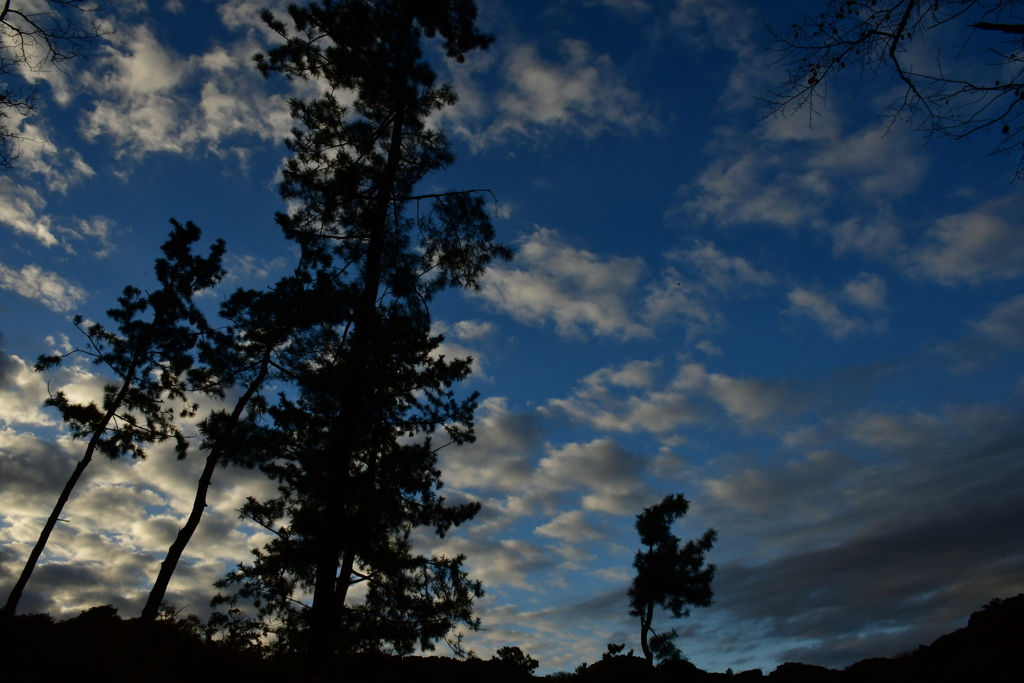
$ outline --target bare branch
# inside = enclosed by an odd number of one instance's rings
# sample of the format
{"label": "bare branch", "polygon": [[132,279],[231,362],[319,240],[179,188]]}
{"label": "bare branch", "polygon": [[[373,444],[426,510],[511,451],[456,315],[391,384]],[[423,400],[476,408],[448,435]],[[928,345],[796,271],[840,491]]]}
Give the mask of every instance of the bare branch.
{"label": "bare branch", "polygon": [[[1024,35],[1024,23],[1017,22],[1024,0],[823,0],[821,13],[807,15],[784,31],[767,27],[773,38],[771,48],[788,75],[779,89],[762,99],[768,106],[768,115],[788,115],[804,108],[812,120],[842,71],[857,66],[862,77],[889,73],[904,89],[883,112],[889,130],[897,121],[908,123],[928,136],[938,135],[960,139],[993,129],[1005,136],[992,152],[1022,154],[1017,176],[1022,177],[1024,158],[1020,143],[1024,135],[1024,47],[1017,36]],[[933,41],[934,66],[918,65],[909,60]],[[958,36],[952,58],[943,61],[942,39],[948,41],[950,35]],[[988,69],[991,80],[984,79],[981,69]]]}
{"label": "bare branch", "polygon": [[[38,93],[34,85],[25,81],[24,72],[44,72],[51,66],[61,69],[66,62],[85,57],[88,50],[102,34],[93,22],[82,17],[96,11],[87,0],[48,0],[49,11],[38,11],[17,4],[17,0],[2,0],[0,7],[0,168],[10,168],[18,156],[16,141],[25,138],[7,122],[14,115],[19,119],[34,114],[38,105]],[[9,79],[22,82],[19,86],[7,86]]]}

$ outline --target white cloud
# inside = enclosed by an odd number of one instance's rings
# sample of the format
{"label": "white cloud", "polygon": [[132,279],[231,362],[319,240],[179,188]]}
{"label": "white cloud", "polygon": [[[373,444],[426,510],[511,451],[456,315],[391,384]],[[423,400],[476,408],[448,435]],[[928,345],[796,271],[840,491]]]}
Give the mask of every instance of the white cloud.
{"label": "white cloud", "polygon": [[697,180],[681,189],[684,198],[683,209],[701,222],[713,222],[725,225],[752,223],[767,223],[785,227],[793,227],[806,222],[817,215],[821,199],[826,190],[817,183],[808,182],[808,176],[799,174],[799,167],[786,168],[784,159],[778,155],[750,151],[734,159],[717,158],[701,173]]}
{"label": "white cloud", "polygon": [[[884,299],[887,291],[884,281],[878,276],[862,272],[854,279],[846,283],[840,293],[828,293],[797,286],[787,296],[790,306],[787,312],[793,315],[807,317],[820,324],[826,333],[836,339],[845,339],[852,333],[873,330],[880,331],[886,329],[888,321],[885,317],[876,317],[885,309]],[[871,321],[859,316],[844,313],[838,305],[841,299],[865,312],[877,316]]]}
{"label": "white cloud", "polygon": [[515,88],[499,101],[498,107],[502,114],[504,126],[524,132],[529,125],[556,125],[577,128],[592,136],[610,123],[633,129],[644,121],[639,109],[639,97],[625,86],[616,74],[610,58],[605,55],[594,58],[586,41],[565,40],[560,48],[566,64],[560,67],[540,59],[535,46],[521,45],[510,54],[506,67],[509,78]]}
{"label": "white cloud", "polygon": [[[709,401],[721,408],[733,420],[744,425],[761,422],[770,416],[792,409],[793,399],[784,386],[756,379],[742,379],[718,373],[709,373],[703,365],[696,363],[682,363],[670,381],[656,381],[653,375],[664,376],[659,363],[633,361],[621,369],[605,368],[585,377],[579,388],[567,399],[551,399],[539,412],[543,414],[560,413],[600,431],[630,433],[647,432],[658,435],[664,444],[679,439],[672,433],[681,427],[706,423],[709,418]],[[623,376],[645,379],[629,383],[614,380]]]}
{"label": "white cloud", "polygon": [[826,145],[820,146],[807,162],[808,168],[822,171],[836,181],[849,179],[862,196],[872,198],[902,196],[917,189],[924,178],[927,164],[922,156],[909,152],[909,140],[905,137],[891,137],[889,128],[879,125],[872,125],[846,136],[835,135]]}
{"label": "white cloud", "polygon": [[533,462],[541,447],[542,431],[533,415],[508,411],[506,398],[490,397],[483,401],[476,417],[476,442],[442,449],[438,455],[445,482],[450,486],[459,489],[493,488],[502,491],[520,491],[532,480],[534,473]]}
{"label": "white cloud", "polygon": [[1024,295],[1019,295],[995,306],[989,316],[973,324],[975,329],[983,336],[1007,347],[1019,346],[1024,339]]}
{"label": "white cloud", "polygon": [[884,210],[880,215],[871,216],[867,218],[855,216],[830,227],[833,240],[833,254],[838,256],[850,251],[859,252],[880,260],[886,260],[901,256],[906,249],[901,228],[887,216]]}
{"label": "white cloud", "polygon": [[[835,118],[819,120],[811,130],[803,119],[791,118],[766,119],[750,133],[722,126],[706,150],[715,157],[694,181],[681,187],[679,210],[700,221],[725,226],[747,224],[771,225],[788,229],[811,228],[831,236],[835,255],[855,250],[879,259],[898,261],[906,251],[900,226],[892,218],[892,202],[918,188],[927,169],[927,159],[911,145],[909,133],[887,132],[874,124],[844,135]],[[833,216],[840,211],[850,217],[837,222]]]}
{"label": "white cloud", "polygon": [[630,582],[633,577],[633,572],[632,568],[626,567],[611,567],[594,570],[588,573],[599,577],[609,582],[622,584]]}
{"label": "white cloud", "polygon": [[[451,341],[453,337],[461,340],[466,339],[458,333],[458,322],[455,327],[454,334],[450,334],[453,330],[448,324],[442,321],[435,321],[431,326],[431,335],[444,335],[444,341],[433,351],[432,356],[437,357],[442,356],[449,360],[471,358],[470,380],[475,378],[487,381],[492,380],[485,371],[486,359],[484,354],[478,350],[457,342]],[[472,332],[480,332],[471,323],[468,329]],[[484,326],[490,324],[485,322]]]}
{"label": "white cloud", "polygon": [[545,524],[534,528],[534,534],[564,541],[595,540],[604,539],[605,533],[586,520],[586,512],[582,510],[572,510],[560,514]]}
{"label": "white cloud", "polygon": [[446,340],[439,345],[434,351],[432,355],[436,357],[444,356],[449,361],[456,359],[464,359],[468,358],[472,359],[470,370],[470,379],[476,378],[489,381],[491,379],[488,375],[485,369],[486,361],[485,355],[481,352],[460,344],[450,342]]}
{"label": "white cloud", "polygon": [[465,554],[467,558],[466,564],[472,577],[492,586],[509,586],[525,590],[536,591],[541,589],[536,583],[528,580],[529,574],[554,567],[556,559],[545,549],[520,539],[506,539],[481,541],[452,537],[439,544],[435,551],[451,556],[458,554]]}
{"label": "white cloud", "polygon": [[194,68],[193,64],[165,49],[146,26],[138,26],[128,29],[121,29],[114,40],[97,59],[98,67],[85,79],[92,89],[112,99],[97,100],[92,111],[87,114],[82,133],[90,140],[102,134],[111,135],[119,145],[133,147],[137,152],[168,151],[180,152],[191,135],[187,130],[188,117],[183,106],[172,97],[172,92]]}
{"label": "white cloud", "polygon": [[532,235],[522,237],[516,262],[521,268],[501,266],[491,267],[485,275],[478,296],[523,322],[540,323],[553,321],[559,334],[565,337],[579,337],[586,331],[596,335],[618,337],[622,339],[651,336],[650,330],[633,320],[629,313],[626,298],[636,286],[644,270],[644,264],[641,258],[610,257],[603,259],[588,251],[575,248],[564,242],[556,231],[538,227]]}
{"label": "white cloud", "polygon": [[721,316],[718,311],[711,307],[707,295],[707,289],[700,281],[689,281],[674,268],[667,268],[662,274],[662,280],[648,285],[643,304],[643,318],[650,326],[682,321],[688,329],[688,337],[692,337],[718,325],[721,321]]}
{"label": "white cloud", "polygon": [[663,269],[658,278],[640,288],[647,268],[643,258],[603,257],[567,244],[558,231],[537,227],[534,233],[522,236],[515,266],[494,266],[484,275],[481,291],[474,294],[522,321],[538,324],[553,321],[560,336],[580,338],[586,334],[616,337],[623,341],[635,338],[651,338],[656,328],[674,324],[685,325],[688,341],[719,326],[723,320],[715,299],[739,289],[763,288],[775,283],[774,275],[758,270],[744,258],[727,255],[709,242],[697,243],[695,248],[669,251],[664,257],[681,263],[685,273],[672,266]]}
{"label": "white cloud", "polygon": [[220,156],[236,156],[244,166],[248,153],[244,147],[230,144],[227,140],[238,134],[254,135],[264,140],[281,141],[288,133],[291,123],[285,96],[271,93],[251,64],[251,54],[264,48],[255,29],[227,46],[216,46],[204,54],[183,57],[162,46],[147,26],[138,25],[120,29],[97,59],[97,66],[82,80],[97,96],[82,125],[83,135],[89,140],[108,135],[122,151],[138,157],[153,152],[189,153],[199,145]]}
{"label": "white cloud", "polygon": [[64,312],[70,310],[86,300],[86,291],[73,285],[55,273],[44,271],[34,264],[25,266],[19,271],[15,271],[0,262],[0,288],[14,291],[24,297],[37,300],[55,312]]}
{"label": "white cloud", "polygon": [[670,24],[678,30],[686,42],[694,48],[703,49],[710,42],[720,49],[732,52],[735,57],[735,62],[730,71],[728,82],[720,97],[721,104],[729,108],[749,107],[756,102],[755,95],[765,91],[767,86],[773,82],[772,75],[774,71],[771,60],[758,39],[755,8],[738,4],[733,0],[677,0],[670,14]]}
{"label": "white cloud", "polygon": [[709,340],[704,340],[696,344],[696,348],[697,348],[709,356],[722,356],[724,353],[721,348]]}
{"label": "white cloud", "polygon": [[48,395],[47,384],[44,378],[33,370],[31,366],[18,356],[8,355],[0,348],[0,425],[18,424],[37,426],[51,426],[55,424],[54,419],[42,410],[42,403]]}
{"label": "white cloud", "polygon": [[[747,259],[726,254],[711,242],[697,240],[692,248],[671,250],[664,255],[666,259],[679,263],[684,273],[671,266],[662,272],[661,282],[649,284],[644,304],[643,320],[652,326],[680,320],[686,327],[688,341],[722,325],[722,316],[718,309],[716,299],[726,296],[745,295],[773,285],[776,280],[772,273],[757,270]],[[710,341],[704,340],[704,349],[716,348]]]}
{"label": "white cloud", "polygon": [[[170,443],[152,445],[144,462],[94,460],[61,515],[65,522],[55,529],[20,606],[23,611],[47,611],[56,617],[71,616],[90,605],[111,603],[129,613],[138,613],[173,535],[191,509],[197,480],[204,461],[194,450],[185,462],[177,461]],[[6,549],[0,558],[0,583],[8,583],[16,576],[60,490],[85,447],[64,435],[45,441],[32,434],[7,427],[0,430],[0,547]],[[238,522],[236,510],[248,495],[271,496],[275,487],[259,473],[225,469],[216,477],[202,524],[192,541],[170,587],[168,599],[180,605],[190,604],[201,613],[210,598],[212,582],[249,553],[249,548],[267,541],[263,531]],[[35,375],[21,359],[0,353],[0,409],[6,422],[50,427],[55,422],[39,410],[39,402],[49,380],[53,391],[64,391],[72,401],[97,401],[106,381],[79,364],[66,365],[44,377]]]}
{"label": "white cloud", "polygon": [[265,38],[276,41],[280,37],[271,31],[260,18],[260,11],[265,8],[270,9],[277,19],[284,21],[286,25],[290,27],[290,18],[286,11],[288,5],[290,4],[288,0],[226,0],[218,4],[217,11],[224,26],[230,29],[249,29],[254,28],[260,30]]}
{"label": "white cloud", "polygon": [[[169,544],[190,509],[202,457],[179,462],[163,446],[154,447],[147,462],[95,460],[61,515],[66,521],[55,529],[19,608],[25,611],[46,611],[59,618],[75,615],[79,610],[97,604],[113,603],[129,616],[138,615]],[[249,548],[266,541],[265,534],[247,524],[239,524],[235,510],[249,496],[271,493],[259,474],[223,469],[213,487],[203,521],[181,560],[166,599],[202,614],[212,592],[211,583],[248,555]],[[31,435],[13,433],[0,431],[0,466],[8,477],[0,483],[0,508],[4,523],[0,529],[0,541],[8,550],[2,572],[9,576],[16,575],[57,495],[81,451],[81,443],[65,444],[71,453],[62,452],[46,442],[31,440]],[[181,497],[170,493],[179,486],[193,495]]]}
{"label": "white cloud", "polygon": [[54,235],[50,216],[37,214],[46,207],[46,202],[36,190],[18,185],[9,177],[0,177],[0,222],[7,224],[17,233],[22,233],[33,237],[47,247],[57,244],[57,239]]}
{"label": "white cloud", "polygon": [[744,258],[737,256],[728,256],[710,242],[697,241],[692,249],[669,252],[668,257],[686,262],[700,274],[702,280],[718,290],[727,291],[742,285],[751,285],[759,287],[768,287],[775,284],[776,278],[769,272],[759,271]]}
{"label": "white cloud", "polygon": [[453,67],[460,103],[442,115],[448,127],[469,140],[471,145],[478,149],[501,142],[513,135],[534,138],[557,132],[567,132],[592,137],[609,130],[633,131],[654,126],[638,94],[626,85],[625,80],[607,55],[594,56],[586,41],[566,39],[560,45],[562,63],[550,62],[541,57],[536,44],[513,45],[502,59],[503,84],[494,96],[485,95],[484,90],[472,81],[472,70],[489,70],[493,57],[480,57],[470,60],[467,67]]}
{"label": "white cloud", "polygon": [[[14,231],[34,238],[47,247],[61,244],[67,252],[74,253],[73,242],[92,238],[98,247],[92,254],[102,259],[116,248],[111,241],[112,223],[103,217],[95,216],[87,220],[77,219],[70,221],[56,220],[45,212],[46,202],[42,195],[33,188],[16,184],[10,177],[0,177],[0,222],[10,226]],[[50,188],[61,192],[75,179],[54,170],[55,175],[47,176],[47,172],[37,167],[35,171],[50,178]],[[20,166],[23,159],[19,159],[19,170],[26,170]],[[59,182],[52,180],[58,178]]]}
{"label": "white cloud", "polygon": [[844,428],[847,437],[864,445],[880,448],[907,448],[919,445],[938,436],[942,423],[938,417],[918,412],[907,415],[896,415],[865,410],[861,410],[849,418]]}
{"label": "white cloud", "polygon": [[539,462],[540,474],[548,485],[558,490],[574,489],[585,487],[591,491],[582,498],[584,509],[605,512],[616,515],[635,515],[645,504],[649,504],[652,497],[651,489],[641,478],[645,463],[641,457],[627,451],[612,439],[602,438],[585,444],[569,443],[557,449],[549,449],[548,455]]}
{"label": "white cloud", "polygon": [[651,10],[651,6],[644,0],[596,0],[598,3],[629,14],[645,13]]}
{"label": "white cloud", "polygon": [[21,125],[19,133],[22,137],[18,144],[18,171],[24,174],[37,174],[43,177],[50,190],[66,194],[69,187],[87,178],[95,176],[95,171],[87,164],[79,153],[72,149],[59,150],[42,126],[26,122]]}
{"label": "white cloud", "polygon": [[850,302],[863,308],[877,311],[885,308],[885,300],[887,288],[884,280],[876,275],[868,273],[860,273],[857,277],[844,285],[844,293]]}
{"label": "white cloud", "polygon": [[229,253],[225,258],[226,263],[225,267],[226,275],[220,287],[228,286],[233,288],[244,282],[246,286],[268,285],[272,277],[284,269],[289,260],[282,256],[267,259],[251,255],[238,255]]}
{"label": "white cloud", "polygon": [[822,325],[827,333],[834,338],[841,339],[846,337],[852,332],[861,328],[863,324],[862,320],[845,316],[837,306],[824,295],[798,286],[788,294],[792,313],[808,316]]}
{"label": "white cloud", "polygon": [[77,229],[64,228],[62,232],[79,239],[84,239],[84,236],[95,238],[99,244],[100,248],[92,254],[98,258],[104,258],[114,251],[116,247],[111,240],[113,229],[112,221],[100,216],[95,216],[88,220],[77,220]]}
{"label": "white cloud", "polygon": [[752,468],[734,469],[721,478],[707,478],[702,484],[716,505],[724,505],[758,515],[772,514],[778,517],[788,513],[798,512],[803,518],[813,520],[827,514],[835,507],[832,495],[823,491],[855,467],[856,461],[839,453],[828,451],[813,451],[802,458],[788,461],[779,471]]}
{"label": "white cloud", "polygon": [[[627,433],[646,431],[665,435],[683,424],[693,424],[700,421],[700,412],[684,393],[660,390],[654,387],[653,374],[660,369],[660,363],[647,361],[641,362],[634,361],[617,370],[610,368],[601,369],[584,378],[582,386],[568,399],[551,399],[543,412],[555,410],[602,431],[617,431]],[[641,395],[622,396],[615,388],[640,390]]]}
{"label": "white cloud", "polygon": [[494,329],[493,323],[486,321],[463,320],[454,325],[455,334],[460,340],[469,341],[485,338],[493,333]]}
{"label": "white cloud", "polygon": [[918,273],[948,286],[964,282],[976,284],[985,280],[1014,278],[1024,272],[1024,237],[1017,225],[1018,212],[1011,218],[1000,214],[1009,209],[1019,209],[1019,202],[997,202],[974,211],[942,217],[925,233],[928,242],[918,247],[911,255],[912,266]]}
{"label": "white cloud", "polygon": [[707,378],[707,394],[720,404],[732,418],[745,422],[761,421],[787,406],[788,396],[780,387],[758,380],[734,378],[720,374],[710,374]]}

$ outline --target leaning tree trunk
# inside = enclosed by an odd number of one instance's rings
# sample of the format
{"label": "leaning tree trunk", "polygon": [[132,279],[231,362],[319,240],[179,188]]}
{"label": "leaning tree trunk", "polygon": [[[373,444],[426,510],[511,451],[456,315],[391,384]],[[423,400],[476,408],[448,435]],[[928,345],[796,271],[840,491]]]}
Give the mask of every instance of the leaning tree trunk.
{"label": "leaning tree trunk", "polygon": [[[122,386],[118,394],[91,437],[82,460],[77,465],[64,487],[33,548],[19,578],[11,592],[0,616],[0,624],[4,629],[14,616],[24,590],[45,547],[49,537],[60,517],[62,511],[78,481],[89,464],[107,426],[120,406],[132,383],[129,379]],[[126,374],[127,377],[133,377],[136,365],[134,363]]]}
{"label": "leaning tree trunk", "polygon": [[[140,631],[148,634],[151,625],[155,620],[172,576],[183,552],[198,527],[207,504],[206,497],[211,484],[214,472],[223,454],[231,446],[220,440],[211,449],[198,484],[192,510],[184,526],[179,531],[175,540],[170,547],[141,615]],[[224,436],[230,437],[245,408],[268,374],[272,349],[268,346],[261,361],[260,372],[237,402],[230,418],[228,431]]]}

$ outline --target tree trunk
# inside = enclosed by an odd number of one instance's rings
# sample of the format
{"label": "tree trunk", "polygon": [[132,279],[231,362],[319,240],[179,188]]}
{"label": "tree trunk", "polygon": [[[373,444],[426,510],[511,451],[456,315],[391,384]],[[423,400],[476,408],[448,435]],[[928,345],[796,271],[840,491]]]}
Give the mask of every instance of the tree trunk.
{"label": "tree trunk", "polygon": [[[91,461],[95,450],[107,426],[121,404],[131,384],[130,380],[124,383],[114,401],[90,439],[83,457],[66,483],[35,545],[17,582],[12,590],[0,615],[0,630],[6,629],[6,625],[13,619],[19,602],[50,535],[60,517],[62,511],[79,479]],[[131,378],[134,374],[136,365],[134,362],[125,375]]]}
{"label": "tree trunk", "polygon": [[367,250],[362,299],[354,314],[355,331],[352,354],[349,363],[352,373],[342,400],[335,438],[343,444],[341,457],[331,464],[330,483],[321,536],[313,601],[310,617],[310,635],[309,670],[315,678],[321,676],[333,643],[337,619],[335,594],[339,557],[342,546],[337,528],[344,509],[344,487],[355,446],[352,433],[373,416],[364,415],[369,382],[366,372],[377,321],[376,308],[381,276],[381,266],[388,208],[392,200],[401,157],[401,147],[405,110],[399,109],[395,114],[386,169],[371,219],[371,233]]}
{"label": "tree trunk", "polygon": [[[214,445],[210,452],[198,484],[192,509],[184,527],[180,529],[175,540],[170,547],[140,618],[140,632],[149,633],[149,627],[156,619],[160,605],[163,601],[170,579],[185,548],[191,539],[200,522],[206,506],[206,496],[212,481],[212,477],[221,457],[230,445],[225,446],[222,441]],[[238,400],[230,418],[229,431],[224,436],[230,437],[246,406],[265,379],[268,374],[272,348],[268,347],[265,351],[257,377],[252,381],[244,394]]]}
{"label": "tree trunk", "polygon": [[351,585],[351,579],[354,563],[355,553],[354,549],[350,547],[345,549],[342,558],[341,567],[336,584],[336,590],[334,599],[336,614],[341,614],[345,609],[345,604],[348,589]]}
{"label": "tree trunk", "polygon": [[[341,443],[339,459],[328,465],[332,468],[321,535],[313,600],[310,617],[310,648],[308,666],[315,681],[328,673],[324,669],[334,642],[338,618],[336,594],[338,564],[342,546],[339,528],[344,507],[345,486],[351,462],[358,444],[353,434],[375,416],[366,414],[369,391],[368,363],[377,328],[377,302],[380,286],[388,210],[393,200],[402,158],[402,143],[406,113],[405,93],[399,90],[394,101],[395,111],[391,131],[387,162],[377,190],[376,201],[369,219],[370,232],[366,255],[362,296],[355,308],[353,319],[355,332],[349,366],[351,374],[342,397],[335,437],[337,443]],[[395,64],[406,79],[411,72],[409,56],[412,52],[409,44],[400,44],[396,47]],[[406,41],[414,41],[412,15],[406,14],[400,19]],[[347,588],[348,574],[344,578]]]}
{"label": "tree trunk", "polygon": [[643,652],[649,666],[654,667],[653,654],[649,646],[648,639],[653,617],[654,602],[648,602],[646,609],[646,614],[641,616],[641,644]]}

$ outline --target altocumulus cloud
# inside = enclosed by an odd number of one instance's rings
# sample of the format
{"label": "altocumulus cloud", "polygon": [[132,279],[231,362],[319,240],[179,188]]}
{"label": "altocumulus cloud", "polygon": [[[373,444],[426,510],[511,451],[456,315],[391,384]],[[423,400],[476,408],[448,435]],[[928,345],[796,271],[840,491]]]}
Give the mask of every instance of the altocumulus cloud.
{"label": "altocumulus cloud", "polygon": [[[592,137],[609,130],[632,132],[657,126],[656,120],[650,115],[639,94],[628,85],[624,76],[607,55],[595,55],[586,40],[563,39],[559,47],[560,63],[543,59],[535,43],[512,44],[500,59],[501,85],[497,92],[487,92],[473,80],[474,73],[493,70],[495,59],[490,56],[473,55],[464,66],[449,66],[463,102],[442,115],[444,123],[478,150],[505,142],[510,138],[535,139],[548,137],[559,132]],[[506,49],[499,45],[496,50]]]}
{"label": "altocumulus cloud", "polygon": [[717,328],[722,320],[717,301],[722,297],[762,290],[775,284],[776,279],[770,272],[758,270],[745,258],[727,255],[710,242],[697,242],[693,248],[669,250],[662,257],[668,262],[680,265],[668,265],[654,278],[649,277],[647,263],[640,257],[602,256],[568,243],[557,230],[537,226],[533,233],[520,236],[516,260],[513,266],[493,266],[484,276],[478,297],[520,321],[535,324],[553,322],[559,335],[569,339],[581,339],[587,336],[610,337],[623,341],[652,338],[658,328],[681,324],[687,329],[687,339],[692,340]]}
{"label": "altocumulus cloud", "polygon": [[24,297],[37,300],[53,311],[58,312],[67,312],[86,300],[85,291],[67,281],[56,273],[42,270],[39,266],[33,264],[24,266],[20,271],[15,271],[0,262],[0,288],[13,291]]}

